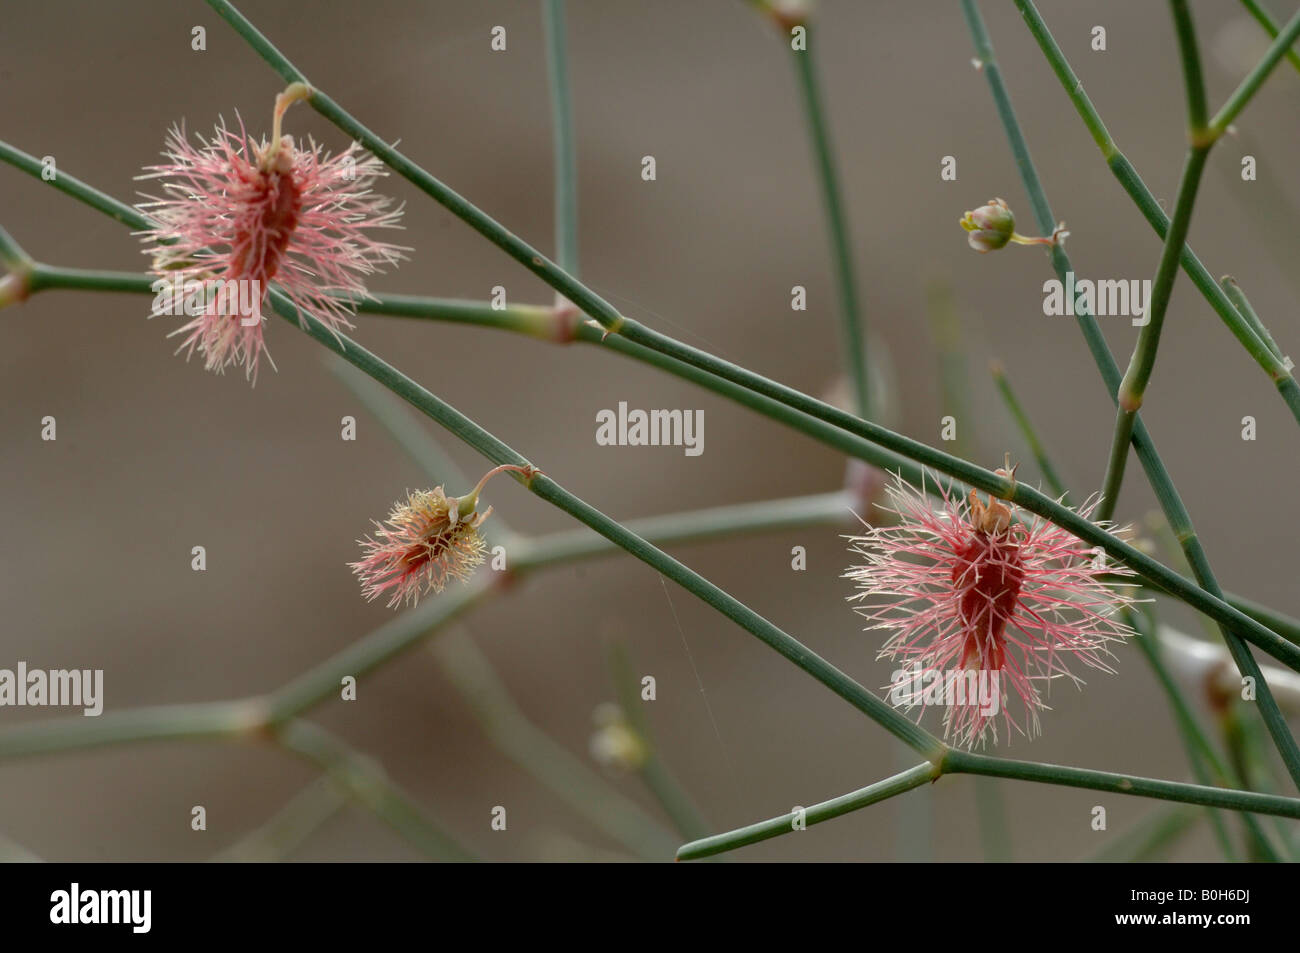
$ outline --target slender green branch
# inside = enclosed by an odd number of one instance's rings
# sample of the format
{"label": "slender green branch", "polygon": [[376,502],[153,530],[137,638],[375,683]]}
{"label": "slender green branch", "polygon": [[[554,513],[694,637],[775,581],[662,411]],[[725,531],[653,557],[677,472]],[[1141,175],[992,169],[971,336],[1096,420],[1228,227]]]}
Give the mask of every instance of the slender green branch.
{"label": "slender green branch", "polygon": [[0,262],[7,266],[11,271],[30,267],[32,259],[4,228],[0,226]]}
{"label": "slender green branch", "polygon": [[[765,532],[850,521],[855,498],[847,490],[828,493],[722,506],[625,521],[624,525],[629,531],[658,545],[666,545],[712,539],[742,533]],[[616,548],[609,540],[586,529],[563,531],[532,539],[520,538],[508,547],[514,572],[525,572],[561,562],[569,562],[605,554]]]}
{"label": "slender green branch", "polygon": [[[472,486],[473,482],[454,462],[439,442],[428,433],[421,418],[417,417],[409,405],[399,400],[386,389],[345,362],[329,356],[329,365],[342,382],[383,426],[394,440],[433,480],[455,493]],[[483,524],[481,531],[490,548],[513,535],[506,520],[500,514]]]}
{"label": "slender green branch", "polygon": [[1189,141],[1194,142],[1204,135],[1207,116],[1206,93],[1194,23],[1187,0],[1171,0],[1171,8],[1178,42],[1187,106]]}
{"label": "slender green branch", "polygon": [[1300,36],[1300,11],[1298,11],[1277,35],[1262,59],[1241,83],[1210,122],[1210,132],[1216,136],[1222,135],[1259,89],[1278,63]]}
{"label": "slender green branch", "polygon": [[1277,632],[1295,644],[1300,645],[1300,621],[1254,601],[1241,596],[1229,595],[1228,598],[1236,608]]}
{"label": "slender green branch", "polygon": [[576,155],[566,45],[565,0],[543,0],[543,13],[547,46],[548,80],[550,89],[554,155],[555,233],[556,262],[566,271],[578,275],[578,209]]}
{"label": "slender green branch", "polygon": [[275,738],[283,748],[315,764],[342,788],[353,800],[366,807],[387,823],[408,842],[433,860],[466,862],[477,859],[455,841],[425,818],[406,793],[391,781],[378,763],[361,755],[320,727],[304,721],[293,720],[276,729]]}
{"label": "slender green branch", "polygon": [[257,737],[266,724],[267,705],[262,698],[218,702],[145,707],[117,712],[107,712],[95,718],[75,717],[49,719],[0,731],[0,760],[18,758],[142,741],[168,741],[198,739],[252,739]]}
{"label": "slender green branch", "polygon": [[1133,430],[1155,362],[1164,320],[1177,276],[1180,258],[1184,249],[1199,185],[1213,139],[1207,139],[1205,127],[1206,111],[1205,91],[1193,21],[1186,0],[1171,0],[1183,71],[1188,108],[1188,139],[1190,143],[1178,190],[1174,214],[1166,236],[1142,327],[1127,369],[1117,392],[1117,416],[1097,514],[1098,521],[1109,520],[1115,511],[1128,457]]}
{"label": "slender green branch", "polygon": [[1197,189],[1208,155],[1208,148],[1194,147],[1189,151],[1182,175],[1174,217],[1167,235],[1148,305],[1148,311],[1127,370],[1121,382],[1117,397],[1118,408],[1111,449],[1102,489],[1102,499],[1097,511],[1097,520],[1109,520],[1117,504],[1138,410],[1144,401],[1145,391],[1154,366],[1159,340],[1177,272],[1178,264],[1189,226]]}
{"label": "slender green branch", "polygon": [[1220,281],[1221,286],[1229,299],[1276,358],[1284,364],[1288,364],[1288,360],[1283,354],[1269,331],[1264,325],[1237,282],[1232,276],[1223,276]]}
{"label": "slender green branch", "polygon": [[1095,790],[1115,794],[1136,796],[1300,819],[1300,799],[1260,793],[1176,782],[1066,766],[1010,760],[950,748],[943,764],[943,773],[976,774]]}
{"label": "slender green branch", "polygon": [[945,774],[970,774],[1030,781],[1270,815],[1300,819],[1300,799],[1069,767],[998,758],[950,748],[940,765],[925,763],[873,785],[808,808],[801,814],[794,812],[685,845],[678,850],[678,860],[698,859],[799,830],[795,823],[799,819],[809,826],[906,792]]}
{"label": "slender green branch", "polygon": [[[1082,83],[1069,65],[1031,0],[1014,0],[1030,31],[1069,98],[1095,139],[1112,172],[1161,239],[1166,236],[1170,223],[1166,214],[1127,158],[1118,148],[1086,93]],[[1288,367],[1275,356],[1236,309],[1189,246],[1184,245],[1181,263],[1184,270],[1225,324],[1246,350],[1268,374],[1295,417],[1300,422],[1300,388]],[[1034,189],[1029,189],[1041,227],[1046,204],[1036,202]],[[1017,152],[1017,160],[1024,176],[1026,163],[1032,169],[1026,151],[1023,163]],[[1090,346],[1097,356],[1097,348],[1090,340]],[[1053,254],[1059,264],[1063,256]],[[1107,380],[1108,388],[1118,386]]]}
{"label": "slender green branch", "polygon": [[[1212,571],[1189,514],[1141,420],[1136,421],[1132,443],[1163,512],[1178,540],[1199,584],[1218,599],[1223,593]],[[963,0],[963,7],[977,52],[985,62],[984,71],[1040,228],[1049,229],[1055,220],[994,58],[991,43],[974,0]],[[1243,627],[1221,615],[1205,613],[1216,620],[1241,675],[1252,678],[1258,687],[1257,704],[1274,743],[1296,784],[1300,788],[1300,751],[1258,665],[1242,639],[1251,638]],[[1087,309],[1079,309],[1075,318],[1111,397],[1118,395],[1121,374],[1093,316]],[[1030,0],[1015,0],[1059,77],[1063,71],[1073,75]],[[1271,362],[1276,360],[1211,280],[1211,287],[1223,300],[1235,323],[1255,342]],[[1052,249],[1053,266],[1063,282],[1073,268],[1065,251],[1059,244]],[[1080,84],[1070,92],[1076,104],[1087,101]],[[1098,116],[1094,131],[1105,131]]]}
{"label": "slender green branch", "polygon": [[492,576],[481,575],[413,609],[400,614],[368,635],[300,675],[268,696],[269,719],[273,723],[281,722],[304,712],[326,698],[338,695],[343,677],[350,676],[358,679],[424,639],[440,627],[462,614],[485,597],[492,589]]}
{"label": "slender green branch", "polygon": [[810,25],[805,24],[807,44],[806,49],[791,50],[817,171],[834,263],[839,302],[844,355],[854,395],[854,406],[860,418],[872,417],[871,390],[868,369],[867,342],[857,289],[849,228],[817,75],[815,40]]}
{"label": "slender green branch", "polygon": [[694,841],[678,848],[677,860],[695,860],[743,847],[785,834],[802,830],[806,827],[829,820],[907,792],[937,778],[940,772],[935,764],[927,762],[864,788],[812,806],[731,831]]}
{"label": "slender green branch", "polygon": [[[1280,30],[1276,22],[1257,0],[1241,0],[1242,5],[1273,39],[1278,37]],[[1300,55],[1293,49],[1288,49],[1285,54],[1286,58],[1300,72]]]}

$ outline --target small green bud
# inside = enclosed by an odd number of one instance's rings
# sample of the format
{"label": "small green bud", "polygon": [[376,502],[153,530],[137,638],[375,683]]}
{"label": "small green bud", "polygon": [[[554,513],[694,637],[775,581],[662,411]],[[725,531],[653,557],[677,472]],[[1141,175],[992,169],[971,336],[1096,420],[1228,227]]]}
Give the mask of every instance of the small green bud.
{"label": "small green bud", "polygon": [[1010,240],[1014,234],[1015,222],[1014,215],[1002,199],[994,198],[987,204],[972,211],[967,211],[960,221],[961,226],[968,232],[968,241],[971,247],[982,253],[1003,248]]}

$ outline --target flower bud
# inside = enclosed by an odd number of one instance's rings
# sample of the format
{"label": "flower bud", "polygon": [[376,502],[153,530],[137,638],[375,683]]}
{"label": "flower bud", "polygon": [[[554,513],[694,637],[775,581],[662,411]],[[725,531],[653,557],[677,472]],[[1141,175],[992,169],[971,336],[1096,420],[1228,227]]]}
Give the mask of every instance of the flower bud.
{"label": "flower bud", "polygon": [[1001,198],[993,198],[987,204],[972,211],[967,211],[960,221],[961,226],[968,232],[968,241],[971,246],[982,253],[1002,248],[1010,241],[1014,233],[1015,221],[1013,213]]}

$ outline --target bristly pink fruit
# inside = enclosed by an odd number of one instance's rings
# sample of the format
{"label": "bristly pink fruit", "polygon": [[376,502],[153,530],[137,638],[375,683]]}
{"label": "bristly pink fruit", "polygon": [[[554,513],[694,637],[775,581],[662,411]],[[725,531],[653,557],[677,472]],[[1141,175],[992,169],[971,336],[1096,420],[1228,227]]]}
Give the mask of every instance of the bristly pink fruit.
{"label": "bristly pink fruit", "polygon": [[[900,708],[924,710],[937,704],[943,706],[945,738],[966,747],[998,740],[998,714],[1008,729],[1033,737],[1040,732],[1039,713],[1048,708],[1039,689],[1058,677],[1083,685],[1067,668],[1068,660],[1111,673],[1109,644],[1134,635],[1117,613],[1133,602],[1132,585],[1115,579],[1133,576],[1126,567],[1106,563],[1103,554],[1057,526],[1038,518],[1020,524],[1009,506],[992,498],[986,505],[973,490],[965,501],[941,485],[937,509],[916,489],[898,477],[886,490],[898,525],[870,527],[864,536],[851,537],[851,551],[867,559],[844,574],[860,590],[849,600],[864,603],[854,608],[877,628],[889,634],[878,656],[902,663],[912,680],[894,684],[893,700]],[[994,705],[960,692],[942,698],[917,686],[961,679],[973,672],[999,694]],[[1014,693],[1022,712],[1014,718],[1006,703]],[[1098,501],[1094,498],[1079,511],[1088,517]]]}
{"label": "bristly pink fruit", "polygon": [[397,503],[384,523],[375,522],[374,536],[359,540],[364,555],[360,561],[349,564],[361,582],[367,601],[387,593],[389,608],[395,608],[405,603],[416,604],[423,593],[441,592],[450,579],[465,580],[484,561],[485,543],[478,528],[491,512],[472,513],[460,518],[457,499],[446,496],[441,486],[408,494],[407,501]]}
{"label": "bristly pink fruit", "polygon": [[226,286],[230,299],[209,300],[186,312],[194,319],[172,333],[186,335],[179,350],[202,353],[207,369],[220,372],[232,364],[242,365],[248,378],[255,380],[260,357],[265,353],[262,306],[273,279],[294,304],[303,327],[314,317],[334,332],[351,327],[357,301],[367,294],[362,278],[402,259],[403,248],[371,238],[370,230],[397,227],[402,210],[370,189],[376,177],[388,174],[380,162],[354,143],[332,158],[310,139],[304,148],[280,133],[281,116],[291,103],[311,93],[297,83],[277,99],[272,138],[266,143],[254,143],[241,124],[238,134],[219,124],[212,139],[191,144],[182,126],[170,130],[164,152],[167,162],[147,168],[143,179],[160,178],[165,198],[152,197],[137,207],[157,223],[143,234],[155,274],[180,288]]}
{"label": "bristly pink fruit", "polygon": [[451,579],[465,581],[484,560],[486,545],[479,528],[492,512],[491,506],[480,513],[477,508],[481,491],[494,475],[511,471],[528,483],[539,471],[534,467],[505,464],[490,469],[470,492],[460,497],[448,497],[441,486],[426,491],[408,492],[406,501],[395,504],[384,524],[375,520],[375,535],[359,540],[364,558],[349,564],[361,583],[364,596],[370,601],[387,593],[389,608],[417,603],[422,594],[441,592]]}

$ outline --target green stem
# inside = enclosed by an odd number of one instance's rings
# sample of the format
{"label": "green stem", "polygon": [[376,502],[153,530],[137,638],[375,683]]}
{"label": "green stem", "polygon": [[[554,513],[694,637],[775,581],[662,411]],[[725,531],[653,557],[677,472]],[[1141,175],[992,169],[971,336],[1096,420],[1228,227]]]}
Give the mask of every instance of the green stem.
{"label": "green stem", "polygon": [[[722,506],[625,521],[624,526],[632,533],[658,545],[670,545],[744,533],[765,532],[850,521],[855,498],[845,490],[828,493]],[[533,539],[520,538],[508,548],[514,571],[525,572],[562,562],[566,563],[605,554],[616,548],[609,540],[586,529],[557,532]]]}
{"label": "green stem", "polygon": [[809,826],[829,820],[907,792],[937,778],[939,771],[935,764],[927,762],[864,788],[806,808],[801,815],[792,812],[741,828],[688,843],[677,849],[678,861],[700,859],[801,830],[796,824],[796,819]]}
{"label": "green stem", "polygon": [[12,272],[29,268],[31,264],[30,257],[11,235],[4,228],[0,226],[0,261]]}
{"label": "green stem", "polygon": [[574,142],[573,119],[567,61],[564,0],[543,0],[543,13],[547,46],[548,79],[551,99],[554,157],[555,231],[556,262],[569,274],[578,274],[578,236],[576,152]]}
{"label": "green stem", "polygon": [[[1031,0],[1014,0],[1027,25],[1057,78],[1097,143],[1112,172],[1161,239],[1167,235],[1170,220],[1127,158],[1118,148],[1086,93],[1082,83],[1069,65]],[[1300,386],[1284,363],[1276,357],[1242,317],[1189,246],[1185,245],[1181,259],[1183,269],[1225,324],[1246,350],[1268,374],[1296,419],[1300,422]],[[1041,224],[1042,209],[1036,205],[1035,210]],[[1098,349],[1089,341],[1095,355]],[[1025,175],[1025,166],[1022,162],[1021,171]]]}
{"label": "green stem", "polygon": [[1262,59],[1240,84],[1209,124],[1211,133],[1216,136],[1222,135],[1255,94],[1278,63],[1300,36],[1300,11],[1298,11],[1277,35]]}
{"label": "green stem", "polygon": [[[1300,799],[1056,765],[1009,760],[950,748],[940,764],[924,763],[878,783],[806,809],[805,820],[810,825],[865,807],[938,779],[942,774],[969,774],[1037,782],[1135,796],[1300,819]],[[697,859],[793,832],[796,812],[790,813],[685,845],[678,850],[678,860]]]}
{"label": "green stem", "polygon": [[[471,479],[458,467],[438,441],[427,432],[422,419],[416,416],[411,408],[373,380],[346,363],[330,357],[329,365],[346,387],[383,426],[394,440],[428,476],[452,492],[461,492],[472,485]],[[490,548],[513,535],[506,521],[497,513],[482,526],[481,532]]]}
{"label": "green stem", "polygon": [[1220,280],[1220,284],[1227,296],[1258,336],[1278,360],[1285,364],[1288,360],[1283,354],[1271,334],[1265,326],[1233,276],[1223,276]]}
{"label": "green stem", "polygon": [[1168,230],[1147,307],[1146,322],[1142,327],[1127,370],[1117,392],[1117,415],[1100,501],[1096,514],[1097,521],[1108,521],[1115,511],[1128,457],[1133,430],[1155,362],[1162,329],[1189,229],[1198,189],[1213,139],[1207,140],[1204,129],[1206,112],[1205,91],[1193,22],[1185,0],[1171,0],[1188,103],[1188,136],[1190,144],[1180,181],[1174,214]]}
{"label": "green stem", "polygon": [[[1132,443],[1165,516],[1178,539],[1200,586],[1217,600],[1223,596],[1188,513],[1142,421],[1136,421]],[[1029,153],[1027,145],[993,55],[992,45],[974,0],[963,0],[963,7],[977,52],[985,62],[984,71],[1040,228],[1049,228],[1055,219]],[[1258,689],[1257,704],[1270,734],[1295,783],[1300,787],[1300,751],[1258,666],[1242,639],[1248,631],[1225,616],[1206,613],[1220,623],[1220,630],[1242,676],[1252,677]],[[1075,318],[1111,397],[1118,394],[1121,374],[1093,316],[1084,308]],[[1062,69],[1073,75],[1029,0],[1016,0],[1019,7],[1059,76]],[[1211,287],[1221,296],[1234,320],[1272,361],[1272,355],[1211,280]],[[1053,266],[1062,282],[1073,268],[1062,246],[1052,248]],[[1111,142],[1099,120],[1088,128],[1105,135],[1098,142]],[[1071,94],[1083,96],[1081,83]]]}
{"label": "green stem", "polygon": [[855,398],[854,405],[859,417],[870,418],[872,414],[867,348],[856,283],[848,223],[816,71],[815,45],[811,25],[804,25],[807,32],[807,49],[791,51],[817,171],[834,263],[840,310],[844,356]]}
{"label": "green stem", "polygon": [[440,594],[437,598],[397,616],[368,635],[298,676],[268,696],[269,720],[273,723],[281,722],[304,712],[326,698],[338,695],[343,677],[349,676],[359,679],[424,639],[437,629],[462,614],[485,597],[492,589],[491,576],[481,576]]}
{"label": "green stem", "polygon": [[1300,799],[1260,793],[1176,782],[1067,766],[1009,760],[951,748],[943,763],[944,773],[962,773],[983,775],[1102,791],[1108,793],[1143,797],[1300,819]]}
{"label": "green stem", "polygon": [[[1264,29],[1270,37],[1276,39],[1280,31],[1276,22],[1270,15],[1256,0],[1241,0],[1242,5],[1256,20]],[[1286,58],[1300,72],[1300,55],[1293,49],[1288,49],[1285,54]]]}

